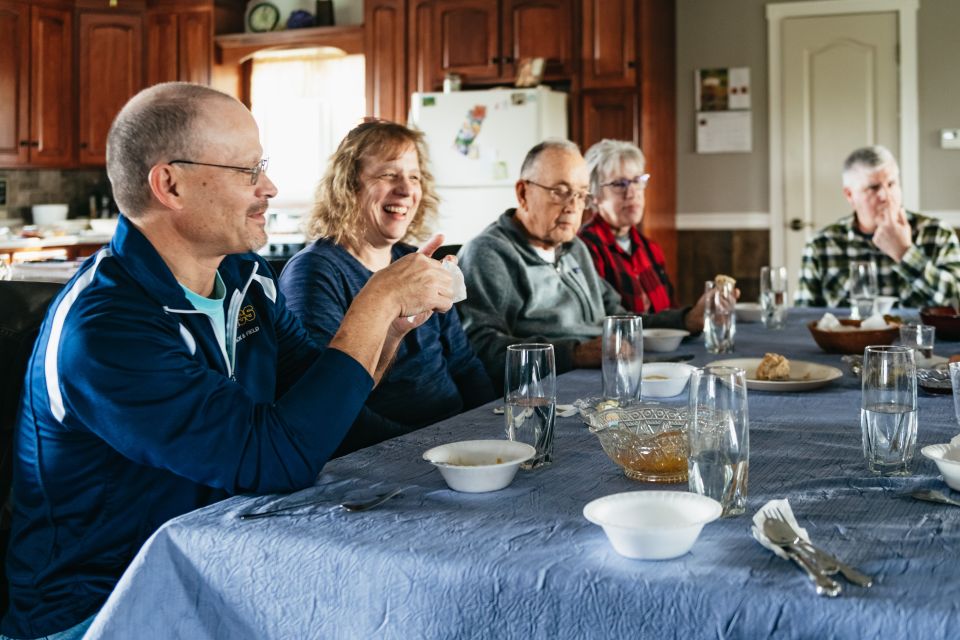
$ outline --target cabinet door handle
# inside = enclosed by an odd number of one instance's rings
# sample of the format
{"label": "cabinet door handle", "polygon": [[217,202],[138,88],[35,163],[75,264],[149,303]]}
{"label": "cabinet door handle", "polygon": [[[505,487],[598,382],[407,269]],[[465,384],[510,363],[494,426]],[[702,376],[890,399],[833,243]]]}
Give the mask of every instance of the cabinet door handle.
{"label": "cabinet door handle", "polygon": [[81,149],[85,149],[88,147],[88,143],[84,142],[82,142],[79,144],[79,148]]}
{"label": "cabinet door handle", "polygon": [[22,140],[19,142],[19,146],[24,147],[29,147],[30,145],[30,141],[28,140]]}
{"label": "cabinet door handle", "polygon": [[491,59],[491,64],[498,64],[502,62],[502,58],[498,57],[495,57]]}
{"label": "cabinet door handle", "polygon": [[634,69],[638,66],[635,60],[631,60],[627,62],[627,67],[630,69]]}
{"label": "cabinet door handle", "polygon": [[39,141],[31,141],[30,144],[31,147],[38,148],[40,145]]}
{"label": "cabinet door handle", "polygon": [[515,61],[512,57],[508,56],[503,58],[502,57],[502,62],[506,64],[511,64]]}

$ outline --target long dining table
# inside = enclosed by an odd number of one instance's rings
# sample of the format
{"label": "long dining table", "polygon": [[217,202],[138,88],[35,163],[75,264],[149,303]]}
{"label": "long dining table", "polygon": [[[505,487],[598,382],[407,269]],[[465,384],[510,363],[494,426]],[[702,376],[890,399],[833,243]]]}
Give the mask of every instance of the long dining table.
{"label": "long dining table", "polygon": [[[509,487],[492,493],[468,494],[449,490],[437,470],[421,457],[426,448],[453,441],[504,437],[504,417],[493,413],[495,402],[327,463],[315,486],[292,495],[237,496],[169,521],[145,543],[94,622],[86,638],[526,638],[690,637],[697,638],[951,637],[960,627],[960,509],[912,500],[907,494],[916,487],[931,487],[950,493],[933,463],[919,455],[921,446],[946,442],[958,432],[951,395],[919,394],[919,432],[912,476],[876,477],[867,471],[861,446],[859,381],[837,355],[822,352],[804,326],[824,309],[792,309],[785,330],[768,330],[759,324],[739,323],[733,355],[707,355],[701,338],[687,339],[675,354],[692,354],[695,366],[730,357],[759,357],[771,351],[797,359],[841,368],[844,376],[819,389],[788,392],[749,391],[750,463],[746,514],[708,523],[690,553],[672,560],[646,561],[622,558],[611,547],[602,530],[582,517],[583,506],[593,499],[618,492],[656,490],[687,491],[687,484],[659,485],[629,480],[602,450],[598,440],[577,416],[556,419],[554,463],[544,469],[521,471]],[[786,499],[813,541],[876,578],[871,589],[847,585],[839,598],[817,597],[806,575],[756,542],[749,533],[753,514],[772,499]],[[558,377],[559,403],[600,394],[599,370],[576,370]],[[350,514],[337,506],[341,501],[371,495],[402,486],[402,495],[373,510]],[[238,515],[317,499],[285,516],[246,521]],[[938,343],[936,354],[960,353],[960,343]]]}

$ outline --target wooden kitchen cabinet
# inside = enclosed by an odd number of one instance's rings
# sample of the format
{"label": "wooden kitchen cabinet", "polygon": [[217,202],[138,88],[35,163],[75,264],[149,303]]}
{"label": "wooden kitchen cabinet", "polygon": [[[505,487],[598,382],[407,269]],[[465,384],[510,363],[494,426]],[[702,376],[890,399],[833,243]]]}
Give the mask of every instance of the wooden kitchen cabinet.
{"label": "wooden kitchen cabinet", "polygon": [[640,106],[640,97],[636,89],[583,92],[581,96],[582,146],[584,151],[596,142],[606,138],[639,142]]}
{"label": "wooden kitchen cabinet", "polygon": [[582,0],[581,61],[581,87],[585,89],[635,87],[637,80],[636,0]]}
{"label": "wooden kitchen cabinet", "polygon": [[126,102],[143,87],[143,15],[112,12],[81,11],[79,17],[79,152],[78,157],[81,165],[101,165],[105,163],[107,134],[114,118]]}
{"label": "wooden kitchen cabinet", "polygon": [[513,84],[519,60],[529,57],[542,57],[546,59],[545,80],[569,80],[573,73],[574,59],[572,46],[573,32],[570,0],[502,0],[502,4],[497,0],[415,0],[410,6],[409,24],[411,68],[409,80],[413,91],[433,91],[441,88],[444,76],[449,73],[459,74],[466,85]]}
{"label": "wooden kitchen cabinet", "polygon": [[406,6],[404,0],[366,0],[364,6],[364,46],[365,54],[367,115],[396,122],[406,122],[408,100],[405,69],[406,57]]}
{"label": "wooden kitchen cabinet", "polygon": [[146,86],[169,81],[181,81],[210,85],[213,54],[213,6],[209,6],[193,9],[181,7],[148,10],[146,21]]}
{"label": "wooden kitchen cabinet", "polygon": [[17,2],[0,1],[0,166],[62,166],[70,163],[73,156],[73,91],[72,56],[73,28],[72,9],[53,6],[32,6]]}

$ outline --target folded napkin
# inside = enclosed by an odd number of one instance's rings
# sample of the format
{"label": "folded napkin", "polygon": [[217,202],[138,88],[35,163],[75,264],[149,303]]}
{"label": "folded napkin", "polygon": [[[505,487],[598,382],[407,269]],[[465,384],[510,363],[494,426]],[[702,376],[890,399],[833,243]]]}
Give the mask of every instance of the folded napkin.
{"label": "folded napkin", "polygon": [[888,324],[881,314],[873,314],[868,318],[861,322],[860,329],[865,330],[882,330],[888,328]]}
{"label": "folded napkin", "polygon": [[797,534],[806,542],[811,542],[807,531],[799,526],[795,518],[788,500],[772,500],[765,504],[753,517],[753,525],[751,532],[754,538],[762,545],[783,559],[790,559],[785,551],[779,546],[772,543],[763,532],[764,523],[768,517],[767,512],[779,511]]}

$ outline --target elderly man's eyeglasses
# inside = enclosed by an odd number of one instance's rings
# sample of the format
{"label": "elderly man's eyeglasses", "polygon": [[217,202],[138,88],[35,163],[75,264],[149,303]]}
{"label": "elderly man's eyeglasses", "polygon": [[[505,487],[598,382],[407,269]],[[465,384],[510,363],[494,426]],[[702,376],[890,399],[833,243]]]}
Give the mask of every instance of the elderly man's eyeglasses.
{"label": "elderly man's eyeglasses", "polygon": [[268,164],[268,158],[262,158],[257,164],[250,168],[235,166],[179,159],[169,161],[168,164],[184,164],[206,166],[218,168],[228,169],[251,174],[250,185],[256,185],[260,175],[266,171]]}
{"label": "elderly man's eyeglasses", "polygon": [[578,201],[585,204],[590,200],[589,192],[585,190],[581,191],[575,191],[564,185],[557,187],[549,187],[530,180],[524,180],[524,182],[538,187],[548,192],[551,200],[555,203],[560,204],[566,204],[572,200]]}
{"label": "elderly man's eyeglasses", "polygon": [[621,195],[625,195],[631,185],[635,186],[638,190],[643,190],[645,189],[650,178],[650,173],[645,173],[631,179],[623,178],[612,181],[601,185],[603,187],[609,187],[613,189]]}

